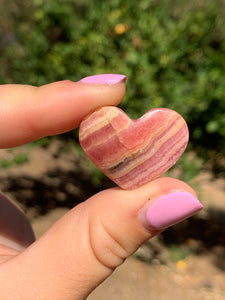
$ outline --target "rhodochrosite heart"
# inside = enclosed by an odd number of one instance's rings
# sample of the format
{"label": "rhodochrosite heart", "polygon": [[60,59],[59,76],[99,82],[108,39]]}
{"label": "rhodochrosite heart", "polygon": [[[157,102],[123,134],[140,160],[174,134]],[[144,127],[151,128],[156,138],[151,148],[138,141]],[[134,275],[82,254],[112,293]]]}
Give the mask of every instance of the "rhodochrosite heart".
{"label": "rhodochrosite heart", "polygon": [[134,189],[156,178],[173,166],[182,154],[186,147],[189,135],[187,126],[183,118],[177,113],[169,109],[161,108],[151,110],[137,120],[132,120],[120,109],[116,107],[106,106],[95,111],[81,122],[79,135],[80,143],[83,149],[92,162],[107,176],[111,179],[123,189]]}

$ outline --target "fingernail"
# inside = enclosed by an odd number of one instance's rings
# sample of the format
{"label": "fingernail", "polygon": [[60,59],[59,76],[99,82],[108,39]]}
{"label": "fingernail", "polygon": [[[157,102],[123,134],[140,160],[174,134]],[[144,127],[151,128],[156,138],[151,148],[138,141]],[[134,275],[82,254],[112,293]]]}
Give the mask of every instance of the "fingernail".
{"label": "fingernail", "polygon": [[203,206],[192,194],[185,192],[174,192],[162,196],[155,200],[147,209],[145,217],[147,224],[151,226],[154,229],[164,229],[188,218],[203,208]]}
{"label": "fingernail", "polygon": [[86,77],[80,80],[80,82],[84,83],[93,84],[102,84],[113,85],[124,81],[124,82],[126,81],[126,77],[125,75],[117,74],[98,74],[100,75],[95,75]]}

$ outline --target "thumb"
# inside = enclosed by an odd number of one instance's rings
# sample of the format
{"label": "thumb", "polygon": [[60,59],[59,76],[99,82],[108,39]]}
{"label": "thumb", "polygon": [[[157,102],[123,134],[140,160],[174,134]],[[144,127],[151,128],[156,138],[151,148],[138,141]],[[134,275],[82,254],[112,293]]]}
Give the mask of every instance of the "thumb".
{"label": "thumb", "polygon": [[[191,188],[184,183],[174,179],[166,178],[159,178],[136,190],[127,191],[116,188],[103,191],[73,209],[50,228],[41,238],[13,260],[5,264],[0,276],[0,283],[3,279],[8,285],[2,293],[2,299],[15,299],[45,299],[64,300],[85,299],[92,290],[111,274],[114,269],[118,266],[143,243],[167,227],[189,217],[202,208],[200,202],[195,198],[195,194]],[[22,291],[18,292],[18,287],[23,287]]]}

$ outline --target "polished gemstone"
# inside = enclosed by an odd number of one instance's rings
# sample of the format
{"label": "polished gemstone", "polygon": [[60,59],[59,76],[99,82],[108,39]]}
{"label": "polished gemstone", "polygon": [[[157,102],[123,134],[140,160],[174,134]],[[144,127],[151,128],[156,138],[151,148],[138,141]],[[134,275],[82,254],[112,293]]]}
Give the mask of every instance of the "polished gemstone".
{"label": "polished gemstone", "polygon": [[162,108],[152,109],[137,120],[130,119],[121,109],[111,106],[106,106],[95,111],[84,119],[81,123],[79,137],[82,148],[93,163],[107,176],[123,189],[134,189],[160,176],[175,164],[184,151],[187,145],[189,135],[186,123],[182,117],[176,112],[170,109]]}

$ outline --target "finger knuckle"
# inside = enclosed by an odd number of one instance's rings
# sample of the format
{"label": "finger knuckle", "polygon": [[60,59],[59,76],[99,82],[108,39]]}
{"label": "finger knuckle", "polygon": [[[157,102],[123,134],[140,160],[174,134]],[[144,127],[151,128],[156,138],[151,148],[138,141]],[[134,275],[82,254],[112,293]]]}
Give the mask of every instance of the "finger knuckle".
{"label": "finger knuckle", "polygon": [[129,256],[129,252],[120,240],[116,232],[113,231],[113,229],[99,219],[95,219],[95,220],[90,226],[89,232],[90,238],[90,243],[92,251],[96,258],[100,263],[108,268],[113,269],[123,263],[127,256]]}

